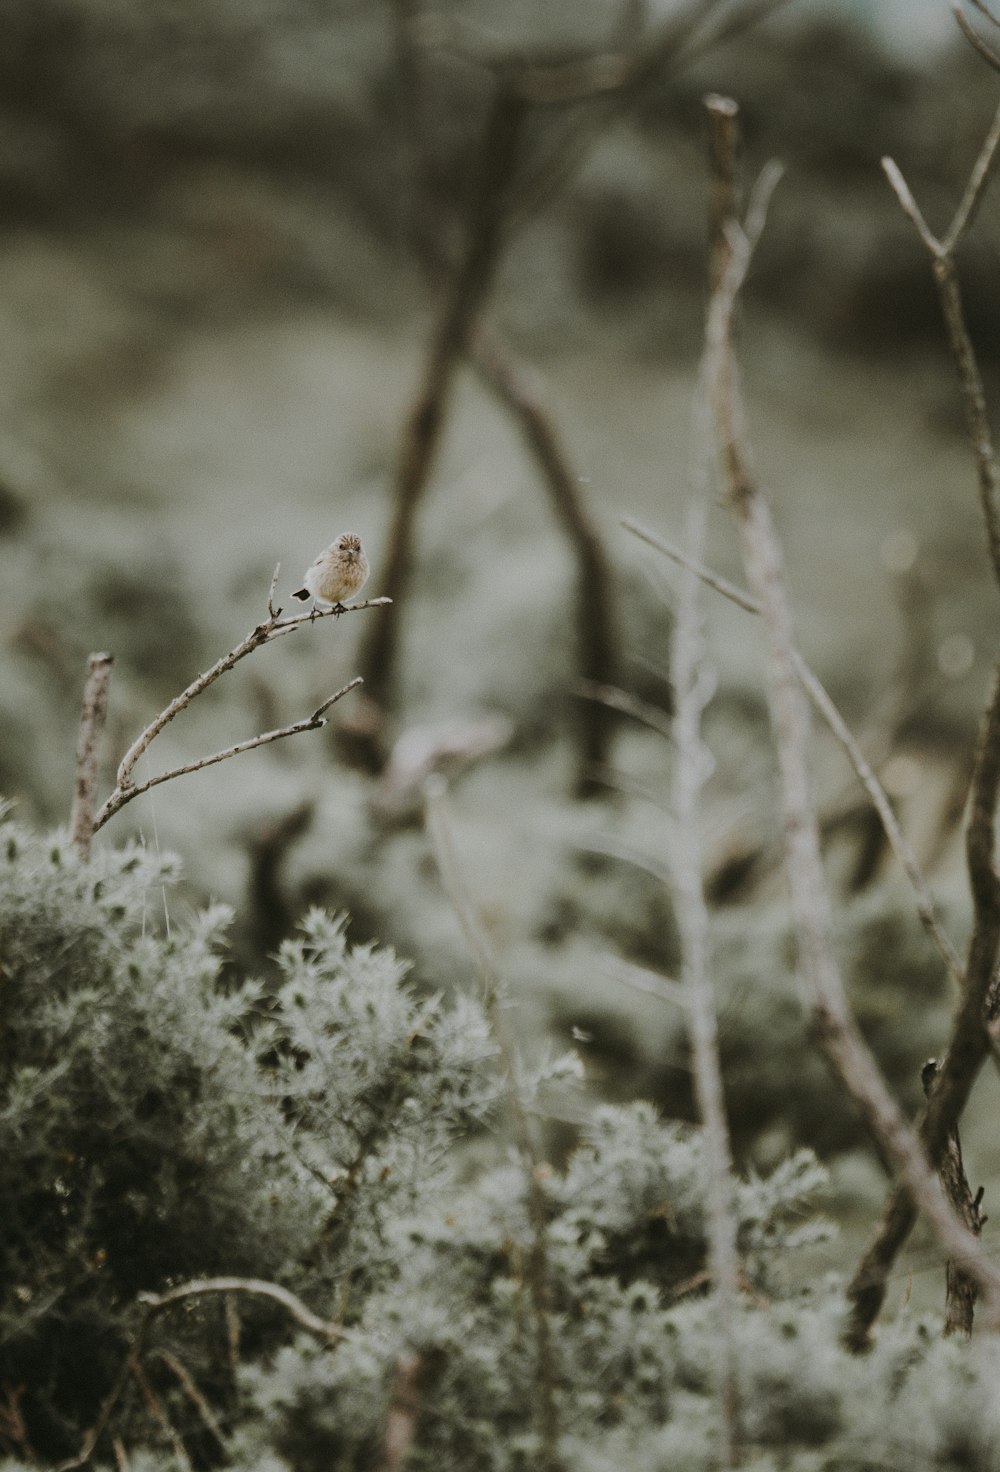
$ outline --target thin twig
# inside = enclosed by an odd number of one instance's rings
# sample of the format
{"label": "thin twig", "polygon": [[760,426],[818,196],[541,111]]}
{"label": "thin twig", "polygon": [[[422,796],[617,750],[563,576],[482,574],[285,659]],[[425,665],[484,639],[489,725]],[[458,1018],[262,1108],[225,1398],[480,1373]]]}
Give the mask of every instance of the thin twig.
{"label": "thin twig", "polygon": [[360,676],[356,676],[322,704],[312,715],[288,726],[264,733],[207,756],[158,774],[139,784],[128,783],[124,786],[119,785],[102,806],[94,820],[93,831],[97,831],[124,805],[159,784],[202,769],[243,753],[299,733],[319,729],[326,725],[325,712],[350,691],[363,683]]}
{"label": "thin twig", "polygon": [[[973,1194],[965,1172],[958,1126],[949,1131],[947,1144],[940,1163],[940,1173],[949,1201],[970,1230],[979,1238],[986,1220],[982,1210],[983,1189]],[[946,1265],[946,1302],[944,1335],[949,1336],[959,1334],[968,1338],[973,1330],[974,1312],[978,1291],[975,1281],[960,1265],[949,1260]],[[921,1081],[926,1095],[929,1091],[937,1071],[937,1061],[931,1058],[921,1071]]]}
{"label": "thin twig", "polygon": [[101,744],[106,721],[108,694],[113,656],[99,651],[90,655],[83,699],[77,747],[75,788],[71,816],[71,833],[73,844],[81,858],[86,859],[89,855],[94,826],[94,805]]}
{"label": "thin twig", "polygon": [[273,615],[255,628],[230,651],[198,677],[165,707],[132,744],[119,765],[116,779],[119,787],[128,786],[136,763],[159,733],[198,696],[249,654],[278,638],[323,619],[375,607],[384,607],[392,602],[388,597],[378,597],[358,602],[304,613],[285,618]]}
{"label": "thin twig", "polygon": [[131,1373],[137,1382],[148,1409],[153,1419],[159,1426],[172,1449],[175,1457],[183,1472],[193,1472],[191,1461],[183,1441],[149,1381],[140,1362],[136,1357],[131,1360]]}
{"label": "thin twig", "polygon": [[733,257],[709,313],[708,347],[713,356],[712,393],[719,442],[732,508],[739,528],[748,581],[761,602],[768,643],[768,696],[782,788],[788,877],[802,973],[809,986],[815,1034],[836,1073],[858,1106],[873,1138],[887,1158],[894,1173],[923,1212],[947,1255],[953,1255],[976,1279],[982,1291],[987,1324],[1000,1327],[1000,1274],[980,1243],[950,1207],[930,1159],[895,1101],[850,1011],[833,948],[832,921],[823,873],[818,828],[807,759],[808,721],[799,686],[781,553],[768,505],[749,461],[737,374],[730,338],[734,305],[752,255],[752,240],[733,223]]}
{"label": "thin twig", "polygon": [[979,35],[967,20],[956,0],[952,7],[952,11],[958,25],[967,40],[981,57],[993,69],[1000,72],[1000,57]]}
{"label": "thin twig", "polygon": [[[794,648],[793,657],[797,674],[810,700],[846,753],[857,776],[880,820],[887,839],[914,891],[921,922],[942,957],[952,979],[960,991],[964,986],[964,969],[960,958],[941,921],[935,901],[915,853],[900,826],[886,791],[829,693],[798,650]],[[762,610],[761,602],[661,537],[626,518],[621,525],[683,567],[689,568],[707,585],[744,610],[759,615]]]}
{"label": "thin twig", "polygon": [[548,1230],[549,1207],[542,1182],[542,1164],[531,1127],[521,1085],[518,1056],[504,1010],[500,984],[483,930],[461,877],[461,865],[455,849],[447,807],[446,782],[436,774],[425,783],[426,820],[445,893],[451,903],[478,970],[485,1005],[506,1076],[512,1124],[524,1167],[532,1232],[531,1248],[527,1256],[527,1277],[534,1312],[539,1400],[538,1417],[542,1446],[542,1464],[546,1472],[555,1472],[558,1467],[559,1418],[555,1392],[555,1373],[549,1301]]}

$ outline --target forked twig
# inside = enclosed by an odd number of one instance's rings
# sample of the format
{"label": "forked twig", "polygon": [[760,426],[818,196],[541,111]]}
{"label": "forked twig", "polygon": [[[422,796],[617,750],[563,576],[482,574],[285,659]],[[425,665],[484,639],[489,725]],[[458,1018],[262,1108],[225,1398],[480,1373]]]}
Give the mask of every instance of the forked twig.
{"label": "forked twig", "polygon": [[124,787],[119,785],[104,803],[94,819],[92,831],[96,832],[125,804],[154,787],[179,776],[195,772],[229,758],[302,732],[319,729],[326,725],[325,713],[340,699],[363,682],[360,676],[355,676],[329,698],[308,717],[284,727],[260,734],[215,753],[156,775],[139,784],[127,783]]}
{"label": "forked twig", "polygon": [[782,788],[788,877],[802,973],[809,987],[815,1033],[834,1070],[859,1107],[873,1137],[885,1155],[908,1200],[911,1196],[925,1215],[946,1254],[958,1261],[976,1280],[983,1294],[986,1324],[1000,1327],[1000,1271],[948,1203],[930,1158],[903,1115],[851,1014],[833,947],[832,922],[824,878],[807,755],[808,723],[799,685],[781,551],[766,498],[757,481],[748,454],[736,365],[731,344],[732,315],[752,255],[753,237],[733,221],[733,251],[723,282],[713,298],[709,314],[708,347],[712,357],[711,390],[720,450],[750,586],[759,599],[768,642],[768,696]]}
{"label": "forked twig", "polygon": [[1000,105],[998,107],[952,221],[943,238],[938,239],[929,228],[902,173],[891,157],[882,158],[883,170],[901,206],[931,257],[933,274],[938,289],[950,347],[960,381],[967,432],[975,454],[982,507],[986,525],[988,544],[995,575],[1000,582],[1000,472],[987,410],[983,383],[968,329],[953,255],[973,222],[993,172],[1000,147]]}
{"label": "forked twig", "polygon": [[81,718],[76,785],[72,818],[72,837],[78,852],[86,858],[93,835],[126,804],[159,784],[301,732],[318,729],[326,724],[326,711],[363,681],[357,676],[332,695],[308,717],[284,727],[269,731],[136,783],[132,777],[137,763],[163,729],[198,697],[239,662],[263,646],[324,618],[390,604],[390,598],[381,597],[285,617],[273,601],[280,567],[279,563],[272,576],[267,601],[268,617],[175,697],[144,729],[129,748],[118,767],[115,788],[94,815],[94,796],[100,738],[103,731],[112,656],[98,653],[91,656]]}
{"label": "forked twig", "polygon": [[[966,831],[966,857],[973,903],[973,927],[965,970],[966,982],[948,1048],[934,1076],[920,1124],[920,1137],[932,1162],[942,1159],[991,1044],[988,1026],[998,1011],[995,978],[1000,946],[1000,882],[996,870],[995,818],[1000,797],[1000,662],[981,723],[971,784],[970,814]],[[900,204],[930,254],[950,346],[960,383],[968,437],[974,454],[989,551],[996,579],[1000,582],[1000,469],[987,412],[982,378],[966,324],[953,254],[970,226],[990,180],[1000,147],[1000,111],[998,107],[948,231],[940,241],[930,230],[900,170],[890,158],[883,159],[883,168]],[[846,1337],[854,1348],[864,1348],[884,1300],[889,1273],[915,1222],[915,1208],[907,1192],[898,1186],[891,1192],[849,1286],[850,1320]],[[978,10],[994,19],[981,0],[972,0]]]}

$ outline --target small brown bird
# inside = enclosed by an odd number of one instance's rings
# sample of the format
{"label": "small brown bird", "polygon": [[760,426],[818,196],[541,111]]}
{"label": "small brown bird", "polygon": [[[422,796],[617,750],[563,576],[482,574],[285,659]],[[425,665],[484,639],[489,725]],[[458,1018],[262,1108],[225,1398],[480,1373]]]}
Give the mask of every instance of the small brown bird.
{"label": "small brown bird", "polygon": [[303,603],[311,597],[315,608],[320,605],[341,608],[345,599],[353,599],[360,591],[369,576],[370,566],[359,537],[351,533],[342,533],[315,560],[304,575],[304,586],[291,595]]}

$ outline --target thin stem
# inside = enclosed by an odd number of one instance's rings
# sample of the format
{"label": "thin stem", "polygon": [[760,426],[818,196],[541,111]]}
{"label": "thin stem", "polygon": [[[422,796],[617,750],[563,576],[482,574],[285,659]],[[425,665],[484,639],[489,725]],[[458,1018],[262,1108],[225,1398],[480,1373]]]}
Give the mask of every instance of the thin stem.
{"label": "thin stem", "polygon": [[98,831],[122,807],[155,786],[180,776],[195,772],[243,753],[299,733],[320,729],[326,725],[325,712],[336,702],[353,689],[363,683],[360,676],[356,676],[321,705],[311,716],[287,726],[258,735],[220,751],[158,774],[139,784],[128,783],[124,786],[119,785],[104,803],[93,821],[93,832]]}

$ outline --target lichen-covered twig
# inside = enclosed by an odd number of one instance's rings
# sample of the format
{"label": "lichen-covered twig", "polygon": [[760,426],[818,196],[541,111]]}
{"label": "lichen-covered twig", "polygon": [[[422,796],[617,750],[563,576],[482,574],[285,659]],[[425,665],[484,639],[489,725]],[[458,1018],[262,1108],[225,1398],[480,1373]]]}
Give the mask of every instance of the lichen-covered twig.
{"label": "lichen-covered twig", "polygon": [[[972,778],[966,841],[966,858],[973,903],[973,926],[965,969],[965,985],[947,1051],[935,1073],[920,1124],[920,1137],[932,1162],[942,1159],[991,1044],[989,1026],[999,1011],[995,980],[1000,949],[1000,881],[996,869],[995,817],[1000,799],[1000,662],[981,723]],[[1000,111],[998,107],[951,224],[941,240],[930,230],[897,164],[885,157],[882,166],[901,206],[930,255],[952,353],[960,383],[968,436],[976,463],[987,541],[995,577],[1000,583],[1000,468],[986,408],[984,386],[965,319],[954,259],[955,250],[972,223],[994,169],[1000,144]],[[898,1185],[889,1196],[848,1288],[850,1315],[847,1338],[852,1346],[863,1349],[884,1301],[888,1275],[914,1224],[916,1213],[909,1193]]]}

